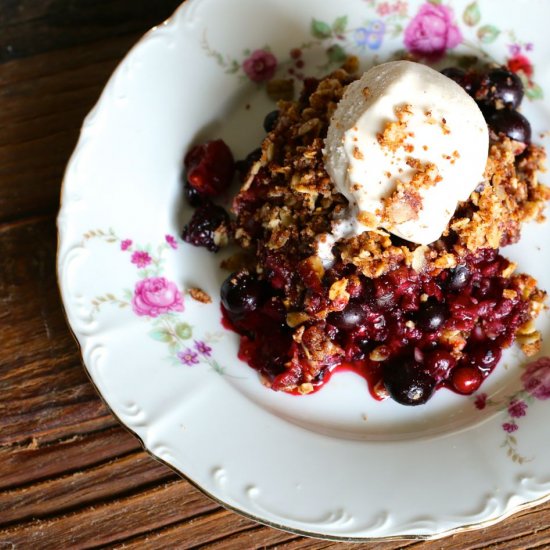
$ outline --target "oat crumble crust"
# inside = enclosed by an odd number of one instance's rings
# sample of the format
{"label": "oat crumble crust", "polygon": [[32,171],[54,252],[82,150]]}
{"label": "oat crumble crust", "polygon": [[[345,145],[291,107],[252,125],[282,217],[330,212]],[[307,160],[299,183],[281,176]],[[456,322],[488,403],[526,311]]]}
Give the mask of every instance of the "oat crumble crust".
{"label": "oat crumble crust", "polygon": [[[289,267],[307,267],[321,280],[325,271],[316,254],[316,239],[331,232],[331,220],[347,208],[347,200],[336,191],[324,167],[323,148],[329,122],[347,85],[358,77],[340,68],[321,80],[306,79],[303,92],[297,101],[280,101],[278,125],[263,140],[261,158],[253,165],[232,206],[236,214],[235,239],[249,257],[256,257],[254,268],[260,275],[266,268],[266,257],[274,254]],[[550,198],[550,189],[538,181],[538,174],[544,170],[545,152],[541,147],[530,144],[520,157],[513,156],[518,145],[506,137],[491,143],[484,181],[466,202],[460,204],[441,239],[427,246],[408,243],[382,230],[367,231],[355,237],[337,242],[333,250],[337,259],[355,265],[366,277],[377,278],[404,265],[435,276],[443,270],[457,266],[465,256],[482,248],[496,248],[518,241],[522,222],[531,220],[542,221],[545,204]],[[311,380],[319,370],[314,367],[318,363],[326,366],[328,356],[337,361],[343,352],[316,325],[304,326],[312,318],[303,299],[304,290],[313,282],[301,280],[292,288],[285,288],[287,324],[295,329],[294,340],[300,344],[311,365]],[[436,184],[439,176],[435,165],[423,164],[411,156],[410,164],[416,172],[410,182],[399,182],[392,195],[385,199],[382,216],[395,222],[414,218],[420,208],[418,190]],[[529,320],[518,330],[517,341],[527,355],[538,352],[541,338],[532,321],[542,309],[545,293],[537,288],[535,280],[528,275],[514,273],[515,265],[502,275],[514,279],[516,286],[530,305]],[[410,111],[405,103],[379,137],[379,141],[390,148],[401,146],[407,135],[405,122]],[[348,281],[341,280],[329,290],[330,306],[314,315],[316,320],[322,320],[332,311],[338,311],[345,307]],[[461,346],[461,333],[442,335],[459,353]],[[434,121],[446,131],[445,121]]]}

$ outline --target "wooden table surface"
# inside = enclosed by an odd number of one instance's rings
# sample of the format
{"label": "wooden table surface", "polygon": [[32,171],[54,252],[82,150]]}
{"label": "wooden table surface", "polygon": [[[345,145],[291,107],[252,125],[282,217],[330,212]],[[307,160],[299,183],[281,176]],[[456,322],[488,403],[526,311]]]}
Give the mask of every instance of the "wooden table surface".
{"label": "wooden table surface", "polygon": [[[309,539],[265,527],[220,507],[168,468],[152,459],[110,413],[87,378],[77,347],[67,327],[59,297],[55,275],[56,233],[55,221],[63,170],[75,144],[83,117],[91,109],[113,69],[144,30],[168,17],[180,0],[0,0],[0,548],[70,548],[74,547],[175,548],[347,548],[355,545]],[[446,548],[477,549],[550,548],[550,503],[521,512],[493,527],[433,541],[397,541],[361,545],[383,550],[408,547],[418,550]]]}

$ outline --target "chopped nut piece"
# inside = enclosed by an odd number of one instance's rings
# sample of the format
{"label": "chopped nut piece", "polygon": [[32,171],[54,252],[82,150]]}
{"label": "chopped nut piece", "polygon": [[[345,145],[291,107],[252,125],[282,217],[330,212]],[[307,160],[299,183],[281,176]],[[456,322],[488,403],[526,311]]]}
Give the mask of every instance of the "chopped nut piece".
{"label": "chopped nut piece", "polygon": [[206,292],[199,288],[189,288],[188,293],[191,297],[192,298],[197,301],[204,304],[208,304],[212,302],[212,298]]}
{"label": "chopped nut piece", "polygon": [[349,300],[349,294],[346,290],[348,279],[346,278],[341,279],[341,280],[334,282],[331,286],[329,290],[329,298],[332,302],[338,299],[342,299]]}
{"label": "chopped nut piece", "polygon": [[289,327],[294,328],[308,321],[310,317],[307,313],[303,312],[291,312],[287,314],[286,320]]}

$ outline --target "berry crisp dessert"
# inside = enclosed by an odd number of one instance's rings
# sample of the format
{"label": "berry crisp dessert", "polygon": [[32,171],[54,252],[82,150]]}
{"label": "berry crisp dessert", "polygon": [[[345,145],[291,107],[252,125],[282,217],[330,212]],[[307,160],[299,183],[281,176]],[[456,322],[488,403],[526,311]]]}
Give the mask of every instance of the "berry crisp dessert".
{"label": "berry crisp dessert", "polygon": [[[221,265],[231,272],[221,287],[223,325],[240,335],[239,357],[257,370],[263,383],[272,389],[302,395],[317,391],[340,369],[358,373],[375,399],[389,398],[403,405],[422,405],[441,387],[466,396],[476,391],[497,365],[503,350],[515,342],[528,357],[539,352],[542,337],[533,323],[543,308],[546,294],[531,275],[516,273],[516,265],[500,254],[500,249],[519,240],[523,222],[541,221],[550,190],[538,181],[545,162],[545,149],[531,142],[531,126],[519,110],[524,91],[520,79],[503,67],[493,66],[466,71],[452,67],[439,72],[419,63],[398,61],[382,64],[359,76],[357,59],[349,58],[343,67],[321,79],[306,78],[297,101],[282,101],[265,119],[266,139],[245,160],[236,162],[224,141],[216,140],[194,146],[185,157],[184,197],[196,210],[181,235],[186,242],[215,252],[232,241],[240,250]],[[228,189],[237,172],[241,187],[232,202],[231,214],[213,201]]]}

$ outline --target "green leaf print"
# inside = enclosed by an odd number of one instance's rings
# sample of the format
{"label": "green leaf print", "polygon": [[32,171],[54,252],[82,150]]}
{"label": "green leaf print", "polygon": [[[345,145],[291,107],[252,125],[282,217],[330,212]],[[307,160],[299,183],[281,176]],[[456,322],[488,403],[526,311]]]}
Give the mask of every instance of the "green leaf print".
{"label": "green leaf print", "polygon": [[478,24],[481,18],[479,7],[477,1],[474,1],[467,6],[463,14],[463,19],[466,24],[470,26],[474,26]]}
{"label": "green leaf print", "polygon": [[525,92],[528,98],[531,100],[543,99],[544,95],[542,88],[537,84],[535,83],[531,83],[525,88]]}
{"label": "green leaf print", "polygon": [[332,29],[336,34],[340,34],[345,33],[348,22],[348,17],[346,16],[343,16],[339,17],[333,22]]}
{"label": "green leaf print", "polygon": [[334,45],[328,48],[326,52],[330,62],[335,63],[340,63],[345,61],[347,57],[345,50],[339,45]]}
{"label": "green leaf print", "polygon": [[494,42],[500,34],[502,32],[498,28],[493,25],[484,25],[478,29],[477,34],[479,40],[484,44],[488,44]]}
{"label": "green leaf print", "polygon": [[149,333],[150,337],[154,339],[161,342],[168,343],[173,341],[173,336],[167,329],[161,328],[159,329],[155,329],[150,332]]}
{"label": "green leaf print", "polygon": [[313,18],[311,25],[311,32],[313,36],[319,39],[324,39],[328,38],[332,36],[332,30],[330,25],[322,21],[317,20]]}
{"label": "green leaf print", "polygon": [[192,327],[187,323],[179,323],[175,328],[176,335],[181,339],[185,340],[186,339],[190,339],[192,336]]}

